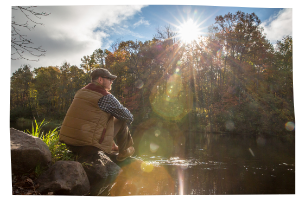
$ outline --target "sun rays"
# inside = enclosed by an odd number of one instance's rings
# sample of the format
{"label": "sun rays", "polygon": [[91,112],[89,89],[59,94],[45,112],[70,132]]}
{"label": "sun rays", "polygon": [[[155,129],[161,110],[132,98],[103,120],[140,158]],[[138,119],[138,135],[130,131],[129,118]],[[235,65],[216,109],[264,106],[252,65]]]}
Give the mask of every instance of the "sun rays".
{"label": "sun rays", "polygon": [[187,21],[182,24],[177,28],[179,29],[178,31],[179,35],[178,33],[179,38],[183,43],[188,44],[195,40],[197,40],[201,33],[200,26],[199,24],[195,23],[192,19],[188,19]]}

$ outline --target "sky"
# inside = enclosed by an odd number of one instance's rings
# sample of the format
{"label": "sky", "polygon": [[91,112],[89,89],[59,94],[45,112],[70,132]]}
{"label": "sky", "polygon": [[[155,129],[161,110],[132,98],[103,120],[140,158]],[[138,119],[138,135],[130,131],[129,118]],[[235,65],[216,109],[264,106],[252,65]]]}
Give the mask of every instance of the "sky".
{"label": "sky", "polygon": [[[136,5],[132,4],[122,5],[118,4],[112,5],[100,5],[98,0],[98,5],[94,4],[91,6],[66,4],[53,6],[49,4],[39,6],[33,10],[37,12],[45,12],[50,14],[39,19],[35,18],[36,22],[43,23],[43,25],[38,25],[30,31],[20,28],[21,32],[31,39],[35,46],[40,46],[47,51],[44,57],[26,57],[35,60],[39,59],[39,61],[28,61],[23,59],[17,60],[11,60],[11,75],[24,64],[29,64],[32,69],[40,67],[55,66],[60,66],[65,62],[80,67],[82,56],[90,55],[98,48],[111,50],[111,45],[117,42],[132,40],[142,41],[151,40],[156,33],[158,28],[162,28],[169,25],[174,30],[189,19],[191,19],[198,24],[201,30],[201,35],[206,36],[208,32],[208,27],[214,24],[216,16],[231,13],[235,13],[239,10],[246,13],[255,13],[262,22],[260,26],[264,27],[267,38],[273,43],[287,35],[293,35],[292,22],[293,16],[292,7],[284,4],[278,6],[271,4],[264,5],[259,3],[247,5],[233,2],[230,6],[217,3],[211,6],[207,6],[199,4],[185,5],[173,3],[169,4]],[[13,16],[15,21],[20,22],[27,20],[20,11],[12,11],[11,15]],[[12,4],[11,6],[24,5],[22,4]]]}

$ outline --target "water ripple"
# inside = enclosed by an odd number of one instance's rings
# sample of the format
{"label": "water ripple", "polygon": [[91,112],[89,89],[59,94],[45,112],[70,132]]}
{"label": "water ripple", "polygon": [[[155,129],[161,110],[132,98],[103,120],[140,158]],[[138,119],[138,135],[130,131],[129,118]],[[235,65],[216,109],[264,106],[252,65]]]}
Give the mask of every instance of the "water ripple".
{"label": "water ripple", "polygon": [[[211,169],[215,166],[218,166],[225,165],[227,164],[222,162],[212,161],[204,162],[194,158],[186,159],[182,159],[178,157],[173,157],[167,158],[159,156],[152,156],[150,157],[146,155],[142,155],[141,157],[137,157],[137,159],[139,159],[150,162],[155,165],[171,165],[185,167],[199,166],[200,165],[206,166],[205,169]],[[210,167],[210,168],[208,167],[209,165]]]}

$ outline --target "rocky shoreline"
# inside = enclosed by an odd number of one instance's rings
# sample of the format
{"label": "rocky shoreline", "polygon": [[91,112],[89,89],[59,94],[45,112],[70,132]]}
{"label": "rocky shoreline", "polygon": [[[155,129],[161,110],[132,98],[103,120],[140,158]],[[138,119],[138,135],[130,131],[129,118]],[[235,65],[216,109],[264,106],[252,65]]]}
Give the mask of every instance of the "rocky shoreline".
{"label": "rocky shoreline", "polygon": [[[114,161],[114,156],[110,157],[101,151],[96,154],[79,158],[78,161],[58,161],[53,164],[51,162],[51,154],[47,145],[39,138],[30,135],[21,131],[12,128],[10,129],[11,149],[12,179],[12,195],[62,195],[93,196],[100,195],[101,191],[105,190],[114,179],[121,171],[121,168]],[[37,178],[35,171],[37,167],[45,169]]]}

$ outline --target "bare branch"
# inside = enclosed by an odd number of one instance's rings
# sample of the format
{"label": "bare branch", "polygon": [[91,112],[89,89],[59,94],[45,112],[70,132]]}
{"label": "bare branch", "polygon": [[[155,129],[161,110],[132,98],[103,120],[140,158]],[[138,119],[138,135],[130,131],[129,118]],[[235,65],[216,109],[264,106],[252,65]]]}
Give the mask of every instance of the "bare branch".
{"label": "bare branch", "polygon": [[25,28],[31,31],[33,29],[38,25],[42,25],[44,24],[38,22],[31,18],[36,18],[41,19],[42,16],[48,16],[49,14],[50,13],[40,12],[35,12],[32,8],[36,7],[37,6],[32,6],[26,7],[18,6],[16,7],[12,7],[12,10],[19,11],[28,19],[30,23],[33,23],[32,27],[26,20],[26,23],[20,23],[16,21],[15,16],[12,16],[12,20],[11,27],[12,25],[11,34],[11,46],[12,50],[11,57],[12,60],[16,60],[23,59],[33,61],[39,61],[39,59],[35,60],[29,59],[23,54],[28,54],[34,57],[40,57],[45,55],[46,51],[40,46],[36,47],[32,41],[30,40],[32,39],[27,39],[27,35],[25,35],[21,34],[21,30],[17,28]]}

